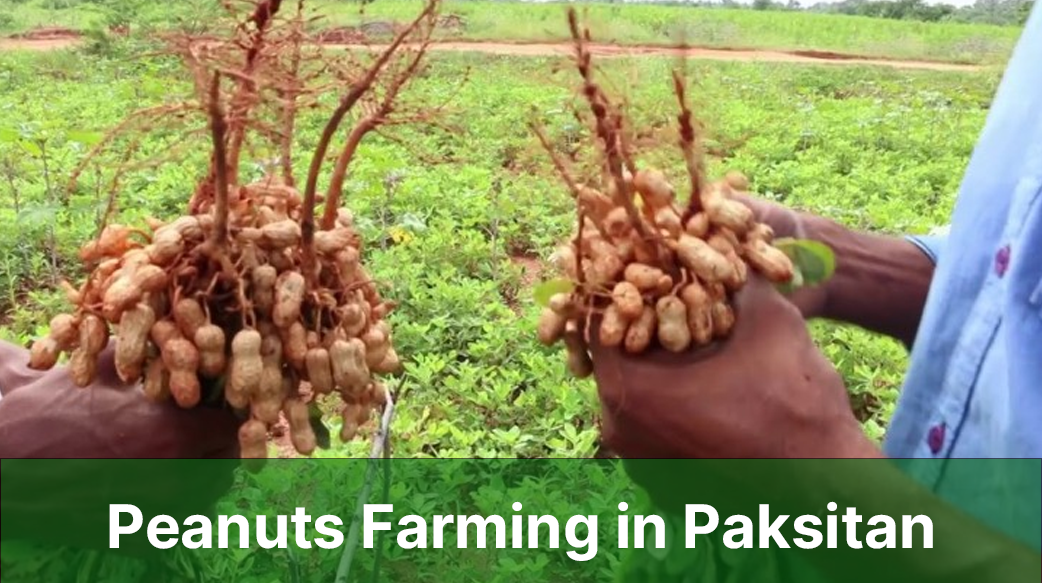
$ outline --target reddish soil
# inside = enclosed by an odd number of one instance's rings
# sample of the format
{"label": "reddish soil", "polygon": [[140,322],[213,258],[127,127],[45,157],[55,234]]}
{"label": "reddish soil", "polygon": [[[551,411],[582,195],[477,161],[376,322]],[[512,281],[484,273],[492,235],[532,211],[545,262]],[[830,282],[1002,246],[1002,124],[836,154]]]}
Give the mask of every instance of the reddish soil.
{"label": "reddish soil", "polygon": [[[887,66],[897,68],[948,71],[968,71],[979,70],[980,66],[915,60],[903,60],[842,54],[825,51],[783,51],[751,49],[662,46],[650,45],[620,45],[595,43],[588,46],[593,55],[601,58],[643,56],[682,56],[694,59],[709,60],[819,64]],[[570,56],[574,48],[568,42],[534,42],[456,41],[435,41],[429,48],[433,51],[468,52],[516,56]],[[318,36],[318,41],[333,48],[379,49],[380,45],[366,43],[368,39],[385,37],[398,29],[395,23],[378,21],[354,27],[342,27],[321,32]],[[0,39],[0,50],[50,50],[71,47],[80,43],[83,36],[75,31],[58,28],[47,28]],[[464,23],[456,15],[445,16],[448,30],[461,30]]]}
{"label": "reddish soil", "polygon": [[83,36],[78,32],[67,28],[57,27],[48,27],[44,28],[39,28],[23,33],[11,35],[11,39],[19,39],[28,41],[35,40],[50,40],[77,39]]}
{"label": "reddish soil", "polygon": [[510,259],[513,264],[521,267],[522,272],[521,279],[521,284],[525,289],[529,288],[539,281],[542,271],[544,267],[541,261],[537,258],[525,256],[512,256]]}
{"label": "reddish soil", "polygon": [[50,50],[66,48],[80,44],[83,35],[73,30],[57,27],[48,28],[41,28],[18,34],[5,38],[0,38],[0,50]]}
{"label": "reddish soil", "polygon": [[367,39],[366,35],[354,27],[340,27],[321,31],[316,36],[316,40],[321,43],[330,44],[347,44],[364,43]]}
{"label": "reddish soil", "polygon": [[[650,45],[621,45],[595,43],[587,45],[591,54],[600,58],[646,56],[683,56],[690,59],[733,61],[852,65],[871,65],[910,69],[925,69],[943,71],[967,71],[980,70],[979,66],[971,65],[911,60],[901,60],[813,51],[782,51],[751,49],[658,46]],[[476,52],[488,54],[519,56],[570,56],[574,49],[570,43],[541,43],[462,41],[444,41],[431,44],[431,51]],[[336,48],[379,48],[379,45],[348,44],[336,44]]]}
{"label": "reddish soil", "polygon": [[545,268],[542,261],[538,258],[522,254],[515,254],[510,257],[511,263],[520,268],[521,273],[518,290],[502,289],[504,300],[514,313],[520,317],[523,311],[519,295],[529,293],[533,286],[539,283],[542,273]]}
{"label": "reddish soil", "polygon": [[274,444],[277,450],[277,457],[281,459],[301,457],[292,444],[289,431],[289,426],[284,416],[280,415],[280,419],[278,423],[271,427],[269,439],[270,443]]}

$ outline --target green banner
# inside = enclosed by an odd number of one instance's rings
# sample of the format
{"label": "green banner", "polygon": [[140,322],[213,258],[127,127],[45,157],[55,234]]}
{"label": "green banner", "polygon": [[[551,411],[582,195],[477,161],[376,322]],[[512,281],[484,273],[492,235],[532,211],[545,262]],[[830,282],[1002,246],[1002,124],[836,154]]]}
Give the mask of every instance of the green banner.
{"label": "green banner", "polygon": [[[867,581],[1033,583],[1040,580],[1042,521],[1042,460],[969,460],[917,461],[917,472],[889,460],[595,460],[388,459],[384,460],[306,459],[270,461],[250,472],[233,460],[2,460],[0,475],[0,560],[5,581],[149,581],[289,582],[396,581],[741,582]],[[959,475],[963,487],[935,493],[920,477],[944,472]]]}

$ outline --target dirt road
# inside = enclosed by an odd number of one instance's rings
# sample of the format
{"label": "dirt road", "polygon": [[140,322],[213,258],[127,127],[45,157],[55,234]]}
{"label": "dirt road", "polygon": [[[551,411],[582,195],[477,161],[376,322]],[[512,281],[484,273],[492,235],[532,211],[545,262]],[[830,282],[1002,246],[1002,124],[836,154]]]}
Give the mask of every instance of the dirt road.
{"label": "dirt road", "polygon": [[[594,55],[602,58],[644,56],[680,56],[700,60],[819,64],[847,66],[860,65],[943,71],[978,71],[980,66],[970,65],[854,56],[818,51],[785,51],[694,47],[688,48],[662,46],[632,45],[591,44],[589,48]],[[514,56],[566,56],[571,54],[572,46],[568,43],[539,42],[535,43],[476,41],[442,41],[432,44],[431,50],[450,52],[474,52],[488,54]],[[0,38],[0,51],[11,50],[43,51],[74,47],[82,41],[78,35],[70,31],[42,36],[32,36],[24,38]],[[379,49],[381,45],[327,44],[330,49],[366,48]]]}
{"label": "dirt road", "polygon": [[[699,60],[795,63],[845,65],[871,65],[910,69],[921,69],[945,71],[976,71],[981,67],[971,65],[864,57],[816,51],[787,51],[693,47],[689,48],[645,45],[620,45],[591,43],[586,46],[593,55],[600,58],[646,56],[683,56]],[[432,45],[431,50],[454,52],[477,52],[487,54],[515,56],[568,56],[574,53],[571,43],[536,43],[477,41],[443,41]],[[379,45],[326,44],[331,48],[379,48]]]}

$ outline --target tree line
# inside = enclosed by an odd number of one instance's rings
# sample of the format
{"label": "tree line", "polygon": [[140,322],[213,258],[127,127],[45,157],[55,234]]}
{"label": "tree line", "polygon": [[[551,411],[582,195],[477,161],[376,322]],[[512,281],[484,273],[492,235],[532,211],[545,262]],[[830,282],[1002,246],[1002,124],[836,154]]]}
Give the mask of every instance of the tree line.
{"label": "tree line", "polygon": [[[928,4],[922,0],[843,0],[839,2],[816,2],[812,4],[802,4],[797,0],[752,0],[751,5],[749,1],[723,0],[654,0],[655,5],[697,6],[740,9],[771,10],[799,10],[809,12],[834,13],[900,20],[910,20],[932,22],[957,22],[991,24],[1007,26],[1023,26],[1031,11],[1034,0],[977,0],[971,5],[958,7],[943,2]],[[630,2],[637,3],[642,0],[606,0],[610,2]]]}
{"label": "tree line", "polygon": [[[958,7],[943,3],[927,4],[920,0],[845,0],[832,4],[820,2],[806,8],[810,11],[848,14],[902,20],[913,20],[933,22],[958,22],[1021,26],[1026,22],[1033,5],[1033,0],[977,0],[973,5]],[[757,3],[770,2],[772,0],[754,0],[754,9]]]}

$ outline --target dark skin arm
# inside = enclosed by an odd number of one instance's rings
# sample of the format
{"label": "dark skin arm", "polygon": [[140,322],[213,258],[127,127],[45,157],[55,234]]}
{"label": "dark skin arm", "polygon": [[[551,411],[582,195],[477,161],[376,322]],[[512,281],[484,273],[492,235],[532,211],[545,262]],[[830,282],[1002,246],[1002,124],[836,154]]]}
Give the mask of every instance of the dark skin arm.
{"label": "dark skin arm", "polygon": [[138,384],[131,385],[121,381],[116,372],[114,360],[115,344],[111,343],[101,354],[95,382],[84,390],[74,385],[63,364],[45,372],[28,369],[29,351],[7,343],[0,343],[0,385],[3,397],[0,401],[0,458],[237,458],[238,454],[237,430],[240,422],[230,410],[217,408],[181,409],[171,401],[155,403],[148,400]]}
{"label": "dark skin arm", "polygon": [[[830,458],[883,458],[881,451],[867,439],[850,410],[848,396],[840,375],[813,343],[800,310],[763,280],[753,277],[736,298],[736,325],[730,338],[702,351],[675,354],[656,347],[636,357],[598,344],[596,335],[591,344],[594,373],[602,406],[603,437],[610,448],[629,461],[628,472],[660,504],[668,508],[687,503],[710,503],[722,509],[721,521],[730,504],[747,513],[759,503],[769,503],[778,515],[822,511],[828,500],[857,508],[859,515],[928,515],[934,524],[934,551],[880,556],[866,551],[781,552],[783,558],[802,556],[826,580],[855,583],[885,580],[956,583],[1017,583],[1040,580],[1038,552],[973,519],[919,485],[884,458],[871,461],[824,461]],[[655,465],[639,458],[674,458],[666,475],[648,475],[644,470]],[[772,458],[770,463],[730,463],[726,460],[689,462],[683,460],[710,458],[741,460]]]}
{"label": "dark skin arm", "polygon": [[[209,513],[212,506],[232,485],[239,455],[237,434],[240,421],[230,410],[215,408],[182,409],[171,401],[156,403],[148,400],[139,386],[121,382],[114,367],[114,344],[103,351],[95,383],[88,388],[75,387],[63,365],[45,372],[28,369],[29,351],[0,341],[0,463],[3,480],[0,505],[4,519],[3,540],[21,540],[89,548],[107,549],[108,540],[98,525],[106,525],[109,502],[129,503],[177,516]],[[128,537],[119,551],[145,555],[156,552],[142,536]],[[160,457],[168,462],[149,462]]]}
{"label": "dark skin arm", "polygon": [[807,319],[822,318],[848,323],[895,338],[910,347],[915,338],[934,271],[934,264],[917,246],[902,238],[854,231],[826,218],[798,212],[762,199],[743,197],[743,201],[753,207],[759,219],[773,227],[777,237],[809,238],[823,242],[832,248],[836,257],[836,270],[832,278],[821,288],[802,290],[792,298]]}

